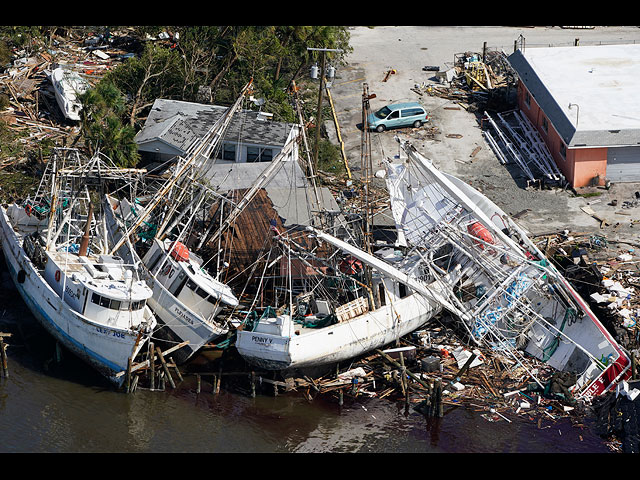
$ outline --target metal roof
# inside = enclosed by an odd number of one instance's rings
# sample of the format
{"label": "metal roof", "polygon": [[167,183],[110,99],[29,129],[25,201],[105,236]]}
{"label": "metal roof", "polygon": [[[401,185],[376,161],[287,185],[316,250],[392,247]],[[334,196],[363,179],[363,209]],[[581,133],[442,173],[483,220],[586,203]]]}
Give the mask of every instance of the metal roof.
{"label": "metal roof", "polygon": [[523,83],[559,134],[570,147],[591,146],[613,146],[640,145],[640,97],[637,93],[640,83],[640,44],[534,48],[527,47],[524,52],[519,49],[507,58]]}

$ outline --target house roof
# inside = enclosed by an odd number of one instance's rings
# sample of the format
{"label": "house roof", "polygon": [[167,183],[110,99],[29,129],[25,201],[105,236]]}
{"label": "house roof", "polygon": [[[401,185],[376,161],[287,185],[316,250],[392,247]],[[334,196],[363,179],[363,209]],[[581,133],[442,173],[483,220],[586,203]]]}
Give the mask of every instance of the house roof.
{"label": "house roof", "polygon": [[[250,188],[263,173],[270,164],[269,162],[251,162],[247,163],[234,163],[212,164],[207,167],[204,177],[212,187],[219,191],[224,192],[232,190],[245,189]],[[307,185],[306,177],[297,161],[286,161],[283,165],[271,178],[267,183],[267,187],[292,189]]]}
{"label": "house roof", "polygon": [[521,80],[560,135],[569,147],[588,146],[619,146],[640,144],[640,97],[637,93],[640,75],[640,44],[534,48],[527,47],[525,51],[519,50],[507,57]]}
{"label": "house roof", "polygon": [[[203,136],[208,130],[224,113],[228,107],[201,104],[174,100],[156,99],[143,128],[136,134],[135,141],[141,146],[150,142],[161,141],[184,152],[190,144]],[[269,145],[279,147],[283,147],[294,124],[258,119],[259,112],[247,110],[241,110],[234,115],[226,131],[225,138],[247,144]]]}

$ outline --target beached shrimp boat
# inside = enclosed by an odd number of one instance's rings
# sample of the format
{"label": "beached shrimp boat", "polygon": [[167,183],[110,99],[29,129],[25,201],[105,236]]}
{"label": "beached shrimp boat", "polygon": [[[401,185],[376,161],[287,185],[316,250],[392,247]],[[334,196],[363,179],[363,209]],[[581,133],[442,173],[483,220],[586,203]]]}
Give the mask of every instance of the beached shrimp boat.
{"label": "beached shrimp boat", "polygon": [[[229,330],[228,326],[216,317],[226,307],[237,307],[238,301],[230,287],[214,278],[203,267],[203,261],[179,241],[166,239],[162,241],[155,237],[150,240],[150,246],[140,259],[134,247],[126,243],[117,250],[126,260],[140,265],[139,273],[154,293],[148,303],[158,319],[159,325],[153,336],[175,343],[189,342],[173,354],[173,359],[179,363],[184,363],[209,342],[226,334]],[[134,209],[126,199],[118,200],[105,194],[105,212],[108,232],[112,243],[117,243],[125,230],[124,226],[135,222],[143,207],[139,206]]]}
{"label": "beached shrimp boat", "polygon": [[[394,342],[422,326],[441,311],[446,300],[439,295],[437,287],[424,280],[422,266],[414,264],[414,270],[410,276],[404,270],[408,261],[389,248],[375,256],[329,234],[308,226],[307,230],[312,237],[336,247],[333,253],[326,256],[337,260],[335,267],[329,267],[329,262],[318,258],[309,252],[301,252],[300,245],[296,245],[295,254],[293,248],[285,248],[286,254],[290,256],[288,270],[291,271],[291,262],[300,261],[315,272],[304,291],[293,297],[293,285],[288,286],[291,297],[286,311],[279,312],[269,307],[257,318],[245,323],[246,326],[237,330],[235,346],[240,355],[250,364],[287,375],[297,372],[308,372],[357,357]],[[362,282],[365,265],[372,268],[370,284]],[[278,233],[279,240],[286,245],[287,239]]]}
{"label": "beached shrimp boat", "polygon": [[[134,269],[124,264],[121,258],[106,253],[100,249],[99,242],[92,242],[90,238],[94,236],[96,223],[92,219],[92,207],[78,215],[79,202],[69,202],[54,193],[52,200],[46,204],[53,207],[48,215],[36,215],[31,203],[2,206],[0,210],[0,239],[8,270],[19,293],[38,321],[58,342],[93,367],[118,387],[122,384],[129,361],[134,359],[150,336],[157,322],[147,304],[152,292],[144,282],[136,278]],[[78,231],[76,224],[84,224],[84,231]],[[61,224],[54,221],[63,217]]]}
{"label": "beached shrimp boat", "polygon": [[400,244],[411,254],[418,254],[425,258],[432,277],[453,308],[447,308],[458,316],[468,333],[470,341],[502,351],[524,366],[526,356],[531,356],[561,371],[575,375],[576,380],[572,391],[576,398],[588,399],[608,391],[630,374],[630,359],[576,291],[513,220],[485,196],[457,178],[439,171],[409,143],[399,141],[408,158],[403,162],[387,163],[387,183]]}

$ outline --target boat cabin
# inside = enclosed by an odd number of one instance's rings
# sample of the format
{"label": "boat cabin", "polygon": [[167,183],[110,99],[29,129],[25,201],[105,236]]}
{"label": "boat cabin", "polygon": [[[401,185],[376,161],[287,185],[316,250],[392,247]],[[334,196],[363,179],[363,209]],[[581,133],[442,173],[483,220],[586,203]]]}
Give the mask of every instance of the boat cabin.
{"label": "boat cabin", "polygon": [[96,255],[80,256],[75,253],[64,251],[46,251],[47,259],[43,276],[52,289],[75,311],[95,321],[117,327],[123,323],[135,325],[145,321],[144,309],[151,292],[144,282],[133,280],[132,270],[126,269],[120,257],[109,255]]}
{"label": "boat cabin", "polygon": [[238,302],[229,287],[216,280],[201,268],[202,260],[187,249],[182,243],[169,240],[164,242],[154,239],[151,247],[143,258],[143,262],[160,283],[182,304],[203,318],[212,318],[226,305],[236,306]]}

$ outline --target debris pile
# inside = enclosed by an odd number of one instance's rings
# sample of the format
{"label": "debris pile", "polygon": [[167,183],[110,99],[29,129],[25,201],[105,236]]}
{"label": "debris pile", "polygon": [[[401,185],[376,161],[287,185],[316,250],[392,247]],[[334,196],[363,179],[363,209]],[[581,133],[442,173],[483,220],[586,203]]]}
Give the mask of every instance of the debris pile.
{"label": "debris pile", "polygon": [[[539,428],[543,428],[542,423],[554,422],[561,418],[570,418],[579,424],[583,408],[573,398],[567,387],[576,381],[565,374],[556,372],[553,368],[532,359],[523,365],[501,354],[478,347],[470,348],[460,343],[453,332],[432,320],[425,328],[402,339],[398,347],[375,352],[351,364],[347,370],[339,370],[314,379],[307,377],[291,378],[286,382],[280,382],[287,390],[301,392],[311,401],[316,395],[331,395],[342,405],[346,398],[386,398],[404,401],[406,409],[412,408],[428,417],[442,417],[447,408],[464,406],[482,412],[485,420],[511,422],[517,418],[538,423]],[[259,372],[253,378],[258,382],[266,381],[274,389],[274,382]],[[542,384],[536,383],[529,372],[547,380]]]}
{"label": "debris pile", "polygon": [[639,348],[639,339],[637,322],[640,316],[640,303],[638,299],[638,288],[640,288],[640,259],[637,255],[637,246],[617,241],[608,240],[606,236],[589,233],[580,234],[564,231],[557,233],[538,237],[540,245],[563,272],[566,278],[571,281],[584,299],[589,301],[590,307],[621,345],[629,351]]}
{"label": "debris pile", "polygon": [[416,84],[411,90],[420,95],[424,92],[432,96],[436,96],[454,101],[470,112],[474,112],[482,108],[490,108],[502,111],[504,105],[509,105],[509,90],[514,91],[516,77],[504,53],[500,51],[486,50],[484,54],[469,52],[454,54],[454,65],[441,72],[438,67],[424,66],[423,71],[432,71],[436,69],[435,78],[440,84]]}
{"label": "debris pile", "polygon": [[130,50],[136,50],[140,47],[127,31],[111,34],[107,30],[106,34],[92,35],[83,38],[71,32],[65,37],[52,34],[49,44],[36,45],[35,52],[14,49],[12,64],[0,74],[0,96],[5,97],[6,108],[0,110],[0,119],[12,130],[23,135],[22,142],[34,148],[44,139],[50,139],[56,142],[73,138],[79,133],[78,125],[66,122],[56,102],[54,89],[49,77],[52,70],[58,66],[62,66],[80,75],[93,85],[107,72],[115,66],[135,54]]}

